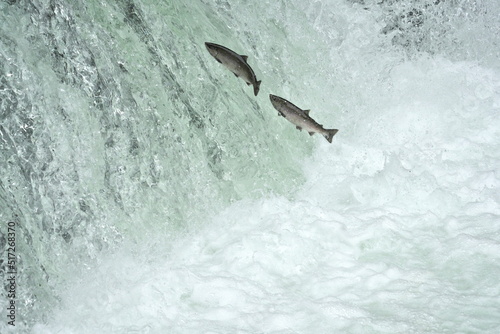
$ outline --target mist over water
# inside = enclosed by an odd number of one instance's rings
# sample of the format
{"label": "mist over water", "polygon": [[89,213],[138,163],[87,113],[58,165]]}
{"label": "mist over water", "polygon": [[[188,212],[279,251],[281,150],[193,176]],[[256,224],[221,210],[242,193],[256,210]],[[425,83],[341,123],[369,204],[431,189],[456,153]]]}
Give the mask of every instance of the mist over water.
{"label": "mist over water", "polygon": [[[500,329],[500,185],[498,167],[500,163],[500,5],[495,1],[275,1],[270,3],[241,1],[122,1],[110,1],[5,1],[0,3],[0,217],[2,221],[0,248],[6,249],[4,222],[16,221],[18,263],[16,328],[7,325],[4,317],[7,301],[2,291],[0,332],[67,333],[328,333],[497,333]],[[340,129],[331,145],[320,135],[310,136],[278,116],[268,99],[270,93],[283,97],[302,108],[324,127]],[[218,43],[246,56],[262,84],[259,95],[210,56],[203,45],[206,41]]]}

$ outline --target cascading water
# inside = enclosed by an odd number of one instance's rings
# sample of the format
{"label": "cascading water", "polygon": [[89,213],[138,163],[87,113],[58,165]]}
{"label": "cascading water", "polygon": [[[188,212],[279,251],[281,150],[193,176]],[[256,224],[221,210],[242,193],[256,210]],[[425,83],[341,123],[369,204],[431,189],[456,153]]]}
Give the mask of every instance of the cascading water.
{"label": "cascading water", "polygon": [[[2,263],[1,332],[68,333],[166,333],[321,333],[325,332],[388,333],[498,333],[500,233],[499,129],[500,93],[500,6],[495,0],[315,1],[159,1],[139,0],[99,1],[0,1],[0,206]],[[280,95],[306,110],[320,123],[339,130],[331,145],[320,136],[310,137],[277,115],[267,95]],[[245,55],[262,83],[259,95],[214,60],[205,49],[204,41],[219,43]],[[8,312],[8,222],[16,223],[16,326],[8,325]]]}

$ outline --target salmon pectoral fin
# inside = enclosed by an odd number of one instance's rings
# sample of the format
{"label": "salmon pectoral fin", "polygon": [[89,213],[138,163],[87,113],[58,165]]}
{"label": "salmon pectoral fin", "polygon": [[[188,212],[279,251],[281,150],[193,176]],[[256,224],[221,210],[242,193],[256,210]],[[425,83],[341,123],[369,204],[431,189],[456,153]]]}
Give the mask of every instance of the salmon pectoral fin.
{"label": "salmon pectoral fin", "polygon": [[300,126],[296,126],[296,130],[297,128],[300,132],[302,129]]}

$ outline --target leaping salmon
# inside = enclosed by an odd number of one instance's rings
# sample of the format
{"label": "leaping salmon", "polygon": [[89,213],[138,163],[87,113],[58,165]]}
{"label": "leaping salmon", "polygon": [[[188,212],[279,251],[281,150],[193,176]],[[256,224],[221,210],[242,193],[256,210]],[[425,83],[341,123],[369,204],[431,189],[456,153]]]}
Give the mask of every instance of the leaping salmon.
{"label": "leaping salmon", "polygon": [[332,141],[332,137],[338,132],[338,129],[326,129],[309,116],[310,110],[303,110],[296,106],[290,102],[280,97],[270,94],[269,96],[272,103],[274,107],[279,113],[279,115],[284,117],[293,124],[296,125],[297,130],[306,130],[311,136],[315,133],[318,133],[324,136],[329,143],[333,142]]}
{"label": "leaping salmon", "polygon": [[206,42],[205,45],[208,51],[218,62],[222,64],[232,72],[236,77],[240,77],[249,85],[253,85],[254,89],[254,95],[257,96],[260,87],[261,81],[257,81],[257,79],[254,72],[250,66],[247,62],[248,57],[244,55],[240,55],[229,49],[223,46],[213,43]]}

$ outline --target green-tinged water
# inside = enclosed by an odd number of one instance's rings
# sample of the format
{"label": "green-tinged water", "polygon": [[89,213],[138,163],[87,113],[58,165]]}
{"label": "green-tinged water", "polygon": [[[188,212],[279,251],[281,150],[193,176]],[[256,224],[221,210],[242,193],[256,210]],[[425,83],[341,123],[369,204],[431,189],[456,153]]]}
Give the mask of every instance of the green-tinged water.
{"label": "green-tinged water", "polygon": [[[1,2],[0,62],[1,66],[1,216],[2,224],[13,219],[18,225],[17,243],[19,258],[18,294],[19,322],[30,322],[45,314],[45,309],[53,305],[57,296],[56,286],[64,280],[65,272],[90,263],[125,237],[144,243],[149,235],[177,233],[198,224],[230,202],[267,193],[287,193],[303,181],[297,162],[310,151],[311,143],[296,141],[291,145],[282,145],[290,131],[274,118],[272,107],[266,103],[266,94],[274,82],[266,76],[260,96],[255,98],[245,84],[223,68],[205,51],[204,42],[209,39],[228,44],[236,50],[252,51],[259,47],[245,31],[233,32],[216,6],[191,1],[167,3],[122,1],[114,2],[21,1],[10,4]],[[261,79],[279,59],[261,60],[251,52],[248,59]]]}
{"label": "green-tinged water", "polygon": [[[317,1],[131,0],[106,1],[12,0],[0,1],[0,238],[2,283],[7,279],[7,222],[16,222],[16,330],[41,332],[162,332],[197,333],[211,327],[214,332],[269,333],[343,332],[446,333],[492,331],[497,327],[492,310],[499,305],[489,298],[500,291],[491,278],[497,275],[498,227],[493,226],[499,212],[498,141],[500,27],[500,8],[494,0]],[[322,125],[340,130],[329,145],[322,136],[299,132],[271,106],[269,94],[282,96],[310,113]],[[203,43],[215,42],[246,56],[261,84],[259,95],[209,55]],[[456,317],[449,312],[473,295],[484,303]],[[4,314],[9,301],[6,287],[1,296],[0,328],[10,329]],[[476,264],[459,251],[462,243],[475,250]],[[211,288],[225,299],[212,302]],[[474,287],[473,280],[481,281],[485,289]],[[332,308],[330,301],[343,303]]]}

